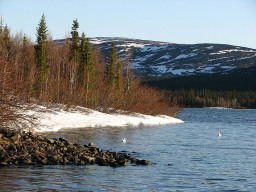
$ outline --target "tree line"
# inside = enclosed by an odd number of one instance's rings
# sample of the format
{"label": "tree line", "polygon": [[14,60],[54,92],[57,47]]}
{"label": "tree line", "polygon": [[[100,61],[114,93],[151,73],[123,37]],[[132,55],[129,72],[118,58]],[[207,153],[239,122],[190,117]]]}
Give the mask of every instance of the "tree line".
{"label": "tree line", "polygon": [[145,85],[142,85],[140,79],[135,75],[130,66],[129,59],[121,59],[116,48],[115,42],[112,43],[107,56],[103,55],[99,47],[91,45],[89,40],[84,33],[78,35],[79,24],[77,19],[73,21],[70,37],[65,39],[64,43],[60,45],[49,36],[45,16],[43,15],[38,25],[36,35],[36,43],[32,42],[24,33],[18,33],[12,36],[9,26],[3,24],[3,20],[1,20],[0,31],[0,108],[0,127],[9,120],[13,120],[22,117],[15,112],[21,103],[28,103],[33,102],[50,104],[55,103],[67,104],[65,106],[76,105],[105,110],[111,108],[154,115],[159,114],[167,114],[171,115],[178,109],[166,101],[164,95],[155,89]]}
{"label": "tree line", "polygon": [[179,105],[183,107],[199,108],[204,107],[215,107],[236,108],[234,109],[250,108],[255,109],[256,107],[256,92],[252,91],[242,91],[244,92],[234,90],[232,91],[215,91],[206,89],[200,90],[196,90],[192,89],[188,90],[184,89],[179,89],[181,90],[166,90],[165,92],[166,96],[170,99],[170,102],[175,102]]}
{"label": "tree line", "polygon": [[238,69],[234,70],[227,74],[204,74],[188,76],[179,77],[175,77],[167,79],[163,79],[147,80],[142,83],[164,90],[166,95],[170,100],[170,102],[175,102],[181,106],[186,107],[216,107],[239,108],[256,108],[256,88],[255,84],[256,78],[256,67],[252,67],[244,69]]}

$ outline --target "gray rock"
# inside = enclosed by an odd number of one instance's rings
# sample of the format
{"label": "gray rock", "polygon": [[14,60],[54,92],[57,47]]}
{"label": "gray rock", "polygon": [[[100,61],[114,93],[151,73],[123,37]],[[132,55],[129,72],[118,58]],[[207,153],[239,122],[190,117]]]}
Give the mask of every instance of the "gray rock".
{"label": "gray rock", "polygon": [[90,147],[94,147],[95,145],[95,144],[91,142],[87,145]]}
{"label": "gray rock", "polygon": [[96,148],[94,143],[89,143],[89,146],[85,145],[83,146],[79,144],[74,144],[62,138],[56,139],[49,138],[42,136],[38,135],[34,135],[31,133],[19,132],[15,132],[10,130],[6,130],[0,129],[0,166],[5,166],[13,164],[20,165],[72,165],[92,165],[96,163],[101,166],[106,166],[117,167],[124,166],[128,165],[128,161],[140,165],[149,165],[153,163],[145,160],[140,160],[133,158],[129,155],[125,153],[120,153],[107,151],[105,152],[100,148]]}
{"label": "gray rock", "polygon": [[140,160],[136,161],[136,164],[139,165],[152,165],[153,163],[154,162],[143,160]]}
{"label": "gray rock", "polygon": [[101,166],[109,166],[109,164],[106,159],[99,157],[96,159],[96,163]]}
{"label": "gray rock", "polygon": [[133,158],[129,159],[131,160],[131,163],[136,163],[138,160],[139,159]]}
{"label": "gray rock", "polygon": [[21,137],[21,135],[19,134],[17,134],[11,137],[12,142],[13,141],[16,141],[20,139]]}
{"label": "gray rock", "polygon": [[55,139],[47,138],[47,142],[51,144],[54,144],[55,143]]}

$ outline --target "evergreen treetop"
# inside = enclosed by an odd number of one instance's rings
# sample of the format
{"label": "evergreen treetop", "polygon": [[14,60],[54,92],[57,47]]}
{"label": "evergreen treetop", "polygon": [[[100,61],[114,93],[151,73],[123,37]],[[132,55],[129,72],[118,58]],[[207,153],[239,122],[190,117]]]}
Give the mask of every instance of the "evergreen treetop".
{"label": "evergreen treetop", "polygon": [[25,33],[23,37],[22,45],[25,46],[27,45],[27,38]]}
{"label": "evergreen treetop", "polygon": [[84,63],[88,66],[92,65],[94,66],[92,58],[91,47],[90,43],[88,38],[85,38],[85,34],[83,32],[81,38],[80,50],[81,58],[83,63]]}
{"label": "evergreen treetop", "polygon": [[71,34],[72,41],[71,50],[72,56],[70,57],[74,57],[76,52],[78,52],[79,48],[79,43],[80,39],[78,31],[79,25],[78,21],[76,20],[78,19],[74,20],[73,21],[73,22]]}
{"label": "evergreen treetop", "polygon": [[[84,73],[83,76],[87,79],[85,82],[85,84],[89,84],[87,83],[94,84],[95,82],[95,78],[96,80],[95,73],[95,66],[93,60],[90,46],[91,46],[88,38],[85,38],[85,34],[83,32],[82,34],[80,48],[80,63],[79,72],[80,74]],[[90,82],[88,82],[88,75],[90,78]]]}
{"label": "evergreen treetop", "polygon": [[36,33],[37,37],[37,45],[41,45],[43,42],[47,41],[48,33],[48,32],[45,19],[45,15],[43,14],[37,29],[37,35]]}
{"label": "evergreen treetop", "polygon": [[79,28],[79,24],[77,20],[78,19],[74,20],[73,19],[73,24],[71,33],[72,37],[72,38],[79,37],[79,35],[77,29]]}
{"label": "evergreen treetop", "polygon": [[42,86],[46,79],[48,72],[49,67],[48,62],[48,57],[47,59],[48,51],[48,43],[47,38],[48,36],[46,23],[44,14],[43,14],[38,26],[37,31],[37,39],[35,47],[35,50],[37,62],[38,71],[39,73],[36,81],[33,88],[33,91],[38,93],[40,88]]}

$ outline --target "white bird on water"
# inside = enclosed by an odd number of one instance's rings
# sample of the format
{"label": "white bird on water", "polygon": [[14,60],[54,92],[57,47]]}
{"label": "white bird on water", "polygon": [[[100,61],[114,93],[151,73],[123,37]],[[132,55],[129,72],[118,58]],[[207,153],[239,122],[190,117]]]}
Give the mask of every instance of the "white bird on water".
{"label": "white bird on water", "polygon": [[122,141],[124,143],[126,143],[126,138],[123,138]]}
{"label": "white bird on water", "polygon": [[218,137],[221,137],[222,135],[220,131],[218,134]]}

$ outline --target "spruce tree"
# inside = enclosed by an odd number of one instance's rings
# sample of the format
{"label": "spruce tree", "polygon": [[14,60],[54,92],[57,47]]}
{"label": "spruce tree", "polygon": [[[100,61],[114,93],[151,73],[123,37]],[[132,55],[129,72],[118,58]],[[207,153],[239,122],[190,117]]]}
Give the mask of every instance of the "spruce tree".
{"label": "spruce tree", "polygon": [[83,32],[82,34],[80,48],[80,58],[79,73],[78,71],[80,81],[86,90],[86,102],[88,105],[89,101],[89,100],[93,102],[95,101],[96,93],[95,94],[96,86],[96,75],[95,73],[96,69],[92,58],[91,47],[90,43],[88,38],[85,38],[85,34]]}
{"label": "spruce tree", "polygon": [[47,57],[48,51],[48,39],[47,41],[48,32],[47,28],[44,14],[43,14],[37,29],[37,35],[36,33],[37,39],[35,47],[35,50],[37,62],[37,67],[39,72],[37,80],[34,86],[34,91],[37,92],[45,81],[48,73],[48,67],[49,69]]}
{"label": "spruce tree", "polygon": [[80,61],[78,69],[78,79],[81,84],[84,85],[85,81],[85,64],[83,63],[86,63],[85,46],[86,40],[85,35],[86,34],[82,33],[79,49],[80,55]]}
{"label": "spruce tree", "polygon": [[123,68],[123,64],[120,60],[118,56],[116,48],[115,49],[116,43],[114,42],[113,41],[110,49],[109,56],[107,60],[107,63],[105,72],[107,83],[109,83],[118,93],[122,93],[123,89],[123,74],[122,70]]}
{"label": "spruce tree", "polygon": [[28,42],[26,35],[24,33],[23,37],[23,41],[22,42],[23,47],[27,46],[27,42]]}
{"label": "spruce tree", "polygon": [[29,68],[29,66],[28,68],[30,62],[32,62],[28,59],[30,59],[29,56],[30,52],[29,54],[29,45],[28,40],[26,35],[24,33],[22,44],[21,55],[22,55],[20,63],[20,70],[19,70],[21,74],[20,73],[21,81],[25,81],[26,78],[28,78]]}
{"label": "spruce tree", "polygon": [[77,82],[77,73],[80,57],[79,43],[80,41],[79,33],[78,32],[79,24],[77,20],[78,19],[74,20],[73,21],[73,22],[71,34],[71,39],[72,41],[70,49],[70,68],[71,70],[69,71],[70,85],[70,90],[72,96],[74,93],[75,86]]}
{"label": "spruce tree", "polygon": [[77,63],[79,56],[79,42],[80,40],[78,31],[79,25],[78,21],[76,20],[78,19],[74,20],[73,21],[73,22],[71,34],[72,43],[71,46],[71,53],[70,57],[72,57],[69,59],[75,59]]}
{"label": "spruce tree", "polygon": [[114,42],[112,42],[109,54],[109,57],[107,59],[106,69],[105,71],[106,79],[107,83],[108,83],[114,86],[115,82],[116,65],[118,61],[117,52],[116,47],[115,49],[116,43]]}

